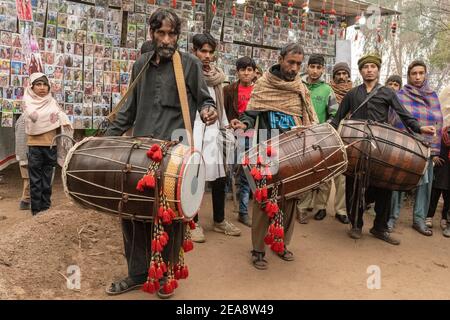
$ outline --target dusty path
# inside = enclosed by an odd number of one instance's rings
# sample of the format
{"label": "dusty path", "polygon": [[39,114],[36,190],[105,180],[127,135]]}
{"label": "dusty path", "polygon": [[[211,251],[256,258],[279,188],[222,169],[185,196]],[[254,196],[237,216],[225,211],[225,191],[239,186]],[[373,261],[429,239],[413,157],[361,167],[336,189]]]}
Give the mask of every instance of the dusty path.
{"label": "dusty path", "polygon": [[[437,225],[434,229],[435,235],[429,238],[420,235],[411,228],[411,208],[403,209],[400,223],[395,234],[403,242],[399,247],[391,246],[370,236],[368,232],[373,217],[367,215],[363,238],[357,242],[346,236],[347,227],[336,222],[330,213],[324,221],[319,222],[312,220],[306,225],[296,224],[295,234],[290,249],[294,252],[296,261],[286,263],[268,251],[269,270],[263,271],[255,270],[250,262],[250,229],[236,222],[243,231],[242,237],[228,237],[211,231],[211,196],[207,194],[200,214],[201,223],[206,229],[207,243],[196,244],[194,251],[187,254],[187,262],[190,268],[189,280],[181,281],[175,299],[450,299],[448,284],[450,280],[450,240],[443,237]],[[58,175],[54,187],[53,208],[40,216],[32,218],[30,213],[18,210],[18,205],[21,188],[18,167],[12,166],[5,171],[7,184],[0,185],[0,216],[6,216],[5,220],[0,220],[0,299],[110,299],[103,291],[112,278],[126,274],[121,235],[117,219],[88,210],[82,210],[69,202],[62,191],[61,181]],[[81,290],[77,292],[67,289],[65,277],[68,265],[78,265],[81,269]],[[381,290],[369,290],[366,283],[369,276],[366,269],[371,265],[379,266],[381,271]],[[120,299],[158,299],[140,291],[124,294]],[[227,202],[227,216],[232,222],[236,221],[231,202]],[[439,224],[437,213],[435,223]]]}

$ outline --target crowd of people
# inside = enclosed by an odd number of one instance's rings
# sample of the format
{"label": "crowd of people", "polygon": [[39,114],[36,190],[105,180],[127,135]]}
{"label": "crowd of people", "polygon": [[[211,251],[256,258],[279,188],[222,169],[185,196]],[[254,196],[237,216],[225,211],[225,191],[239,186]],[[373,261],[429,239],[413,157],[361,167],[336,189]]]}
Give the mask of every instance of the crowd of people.
{"label": "crowd of people", "polygon": [[[431,156],[426,171],[415,192],[412,227],[424,236],[432,236],[432,222],[441,194],[445,200],[440,223],[445,237],[450,237],[449,209],[450,127],[444,126],[442,112],[437,95],[429,86],[427,65],[421,61],[411,62],[407,74],[407,84],[403,85],[401,77],[396,75],[389,76],[384,86],[380,84],[381,57],[376,54],[365,55],[359,59],[358,64],[363,83],[355,87],[352,82],[350,66],[344,62],[335,63],[330,83],[324,82],[325,60],[322,55],[312,54],[305,62],[305,54],[300,44],[292,43],[281,48],[278,63],[267,70],[261,70],[251,57],[241,57],[236,62],[237,81],[227,85],[223,71],[214,64],[217,53],[217,42],[209,33],[194,35],[192,53],[180,53],[185,80],[190,116],[193,127],[195,147],[203,152],[206,165],[206,180],[211,184],[213,231],[229,236],[241,236],[241,228],[251,228],[252,247],[251,256],[254,268],[267,270],[268,264],[265,255],[267,243],[266,235],[270,219],[253,196],[253,211],[249,212],[251,193],[249,181],[237,159],[233,165],[229,165],[217,140],[224,131],[232,129],[248,138],[237,140],[245,145],[236,148],[248,151],[250,139],[261,142],[268,137],[253,136],[251,128],[285,131],[300,125],[304,126],[328,122],[337,129],[344,118],[368,120],[386,123],[403,130],[406,126],[414,132],[421,135],[431,144]],[[149,18],[152,41],[144,44],[142,54],[133,67],[131,82],[135,79],[148,60],[148,67],[144,76],[106,131],[107,136],[120,136],[132,128],[134,136],[150,136],[163,140],[171,140],[173,130],[185,127],[176,84],[173,61],[180,32],[180,19],[171,9],[159,9]],[[294,261],[294,254],[288,248],[296,222],[307,224],[310,215],[319,221],[326,217],[330,198],[334,198],[333,204],[336,222],[352,225],[348,235],[355,240],[362,237],[364,209],[357,200],[364,196],[370,204],[374,202],[375,220],[370,232],[373,236],[395,246],[401,242],[392,236],[406,193],[371,187],[364,193],[353,177],[340,175],[316,189],[284,202],[282,223],[284,228],[283,246],[276,254],[285,261]],[[25,111],[16,125],[17,155],[25,185],[19,209],[31,210],[34,216],[50,207],[51,184],[56,155],[53,146],[58,127],[71,125],[51,95],[48,77],[36,72],[30,79],[31,86],[25,92]],[[140,287],[148,278],[151,232],[150,223],[122,220],[125,253],[128,264],[128,276],[106,288],[108,294],[115,295]],[[235,176],[238,186],[239,214],[236,222],[225,218],[226,193],[231,176]],[[196,217],[191,235],[194,242],[206,242],[201,217]],[[187,231],[184,224],[174,225],[172,246],[179,248]],[[157,294],[162,298],[170,297],[171,293],[160,290]],[[306,75],[299,74],[306,62]]]}

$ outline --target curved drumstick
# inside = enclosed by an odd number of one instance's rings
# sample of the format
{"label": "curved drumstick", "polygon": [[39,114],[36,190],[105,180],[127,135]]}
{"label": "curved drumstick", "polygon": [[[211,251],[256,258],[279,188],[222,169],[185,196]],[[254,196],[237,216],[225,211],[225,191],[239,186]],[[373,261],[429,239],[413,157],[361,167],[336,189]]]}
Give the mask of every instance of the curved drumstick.
{"label": "curved drumstick", "polygon": [[344,146],[345,149],[363,141],[366,141],[370,143],[374,149],[377,149],[376,144],[372,141],[374,140],[366,138],[363,138],[359,139],[349,144]]}
{"label": "curved drumstick", "polygon": [[54,143],[57,138],[64,137],[70,139],[74,145],[76,142],[77,141],[70,136],[66,134],[59,134],[55,136],[52,140],[51,144],[50,149],[54,146]]}

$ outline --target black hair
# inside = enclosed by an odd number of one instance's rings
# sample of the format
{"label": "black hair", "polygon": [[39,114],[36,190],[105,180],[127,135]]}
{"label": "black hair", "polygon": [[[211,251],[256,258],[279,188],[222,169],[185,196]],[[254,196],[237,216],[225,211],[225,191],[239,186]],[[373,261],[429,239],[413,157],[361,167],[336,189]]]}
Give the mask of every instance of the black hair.
{"label": "black hair", "polygon": [[155,31],[161,28],[163,24],[163,21],[167,19],[173,27],[174,31],[177,35],[180,35],[181,31],[181,21],[176,13],[172,9],[166,8],[159,8],[150,16],[149,21],[150,30],[154,32]]}
{"label": "black hair", "polygon": [[308,61],[308,66],[314,64],[324,66],[325,64],[325,60],[323,55],[317,54],[311,54]]}
{"label": "black hair", "polygon": [[295,43],[292,43],[288,44],[281,48],[280,55],[283,59],[287,54],[297,54],[304,55],[304,51],[303,47],[299,44]]}
{"label": "black hair", "polygon": [[239,58],[236,62],[236,70],[238,71],[242,69],[247,69],[245,68],[250,67],[254,70],[256,69],[256,65],[255,61],[251,58],[247,56],[246,56]]}
{"label": "black hair", "polygon": [[194,50],[199,50],[206,44],[210,45],[212,47],[213,51],[215,51],[217,46],[217,42],[211,34],[207,33],[200,33],[202,34],[198,34],[194,35],[193,40],[193,46]]}
{"label": "black hair", "polygon": [[398,75],[391,75],[386,81],[386,85],[390,82],[394,82],[399,84],[400,87],[402,87],[402,78]]}

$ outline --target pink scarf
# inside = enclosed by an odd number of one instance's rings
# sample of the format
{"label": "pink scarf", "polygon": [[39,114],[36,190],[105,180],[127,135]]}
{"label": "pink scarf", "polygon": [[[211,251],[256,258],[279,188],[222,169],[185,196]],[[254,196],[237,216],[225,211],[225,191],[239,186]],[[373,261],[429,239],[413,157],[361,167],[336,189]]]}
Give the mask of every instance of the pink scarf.
{"label": "pink scarf", "polygon": [[[26,122],[25,130],[28,135],[39,135],[48,132],[65,125],[71,125],[71,123],[67,116],[61,109],[57,102],[52,96],[50,92],[44,97],[40,97],[32,90],[31,85],[26,88],[24,96],[25,108],[24,112],[25,116],[25,124]],[[33,73],[30,77],[30,82],[31,84],[37,79],[46,75],[42,73]]]}

